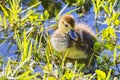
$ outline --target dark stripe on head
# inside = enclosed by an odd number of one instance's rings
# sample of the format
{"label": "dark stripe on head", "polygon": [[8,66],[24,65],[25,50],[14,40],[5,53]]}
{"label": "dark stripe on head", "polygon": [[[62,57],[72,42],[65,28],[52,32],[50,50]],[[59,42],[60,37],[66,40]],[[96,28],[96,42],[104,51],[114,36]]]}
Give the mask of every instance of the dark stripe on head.
{"label": "dark stripe on head", "polygon": [[61,20],[62,19],[68,23],[74,28],[75,24],[75,23],[74,19],[72,15],[64,15],[59,19]]}

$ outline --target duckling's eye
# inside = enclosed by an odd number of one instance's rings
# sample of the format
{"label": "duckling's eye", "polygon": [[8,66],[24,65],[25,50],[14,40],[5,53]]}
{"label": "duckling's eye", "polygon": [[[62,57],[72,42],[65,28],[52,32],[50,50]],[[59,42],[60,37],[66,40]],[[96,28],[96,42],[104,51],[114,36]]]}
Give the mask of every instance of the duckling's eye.
{"label": "duckling's eye", "polygon": [[65,27],[68,27],[68,24],[65,24]]}

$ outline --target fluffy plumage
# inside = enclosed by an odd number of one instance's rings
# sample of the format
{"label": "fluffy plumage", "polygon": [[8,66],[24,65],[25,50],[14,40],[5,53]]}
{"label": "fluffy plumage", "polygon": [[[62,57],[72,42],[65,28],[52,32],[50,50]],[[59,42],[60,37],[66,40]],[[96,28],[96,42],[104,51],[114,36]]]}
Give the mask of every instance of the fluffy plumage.
{"label": "fluffy plumage", "polygon": [[[56,51],[64,53],[67,51],[69,51],[68,56],[67,54],[67,58],[74,59],[87,59],[91,54],[93,51],[93,47],[95,40],[95,36],[93,32],[86,24],[78,23],[75,22],[73,16],[71,15],[64,15],[60,17],[58,24],[58,29],[56,30],[55,31],[52,35],[50,41],[52,46]],[[74,37],[72,40],[71,35],[70,37],[69,33],[72,29],[77,36],[75,40]]]}

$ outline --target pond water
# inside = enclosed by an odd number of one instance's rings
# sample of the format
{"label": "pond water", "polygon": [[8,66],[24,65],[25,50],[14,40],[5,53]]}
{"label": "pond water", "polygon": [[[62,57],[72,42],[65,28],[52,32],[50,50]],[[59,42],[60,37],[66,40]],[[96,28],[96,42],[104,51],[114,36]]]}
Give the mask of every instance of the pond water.
{"label": "pond water", "polygon": [[[75,12],[70,13],[75,17],[75,18],[77,22],[81,22],[85,23],[90,26],[90,27],[96,34],[96,30],[95,23],[96,23],[94,18],[95,16],[93,9],[93,5],[92,5],[86,14],[82,16],[78,16],[80,15]],[[4,60],[7,60],[9,58],[15,59],[17,56],[15,53],[15,52],[17,49],[17,48],[16,44],[13,44],[10,48],[9,50],[9,46],[11,45],[12,41],[10,40],[11,41],[7,41],[5,42],[0,44],[0,55],[3,56],[4,56]],[[98,24],[99,27],[98,27],[100,31],[107,27],[107,25],[105,24]],[[77,8],[75,7],[68,7],[64,10],[63,14],[71,10]],[[46,28],[47,24],[48,25],[55,23],[53,22],[49,22],[49,19],[48,22],[47,20],[45,24],[44,22]],[[120,44],[120,33],[117,33],[118,39],[119,37],[117,44]],[[44,9],[42,5],[39,5],[38,8],[39,10],[43,10]],[[36,67],[35,70],[35,72],[39,71],[43,71],[38,67]],[[4,38],[3,33],[0,34],[0,39]],[[104,17],[101,16],[99,19],[100,20],[104,20]],[[10,36],[14,34],[13,33],[9,33],[9,37],[12,37]],[[65,5],[63,2],[62,5],[63,3],[62,7],[66,6]],[[116,68],[116,70],[116,75],[118,72]],[[120,70],[120,65],[118,66],[119,68]],[[108,51],[104,52],[105,53]],[[110,55],[113,53],[109,54]]]}

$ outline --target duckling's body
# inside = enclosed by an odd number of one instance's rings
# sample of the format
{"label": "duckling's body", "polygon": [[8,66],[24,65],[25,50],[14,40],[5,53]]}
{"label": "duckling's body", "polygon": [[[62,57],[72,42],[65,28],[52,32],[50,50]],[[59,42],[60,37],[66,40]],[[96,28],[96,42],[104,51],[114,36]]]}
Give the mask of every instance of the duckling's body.
{"label": "duckling's body", "polygon": [[[59,22],[58,24],[58,28],[53,34],[51,37],[51,44],[54,49],[59,52],[65,53],[67,50],[68,52],[67,58],[74,59],[87,59],[90,54],[92,53],[92,49],[94,44],[94,40],[93,38],[95,37],[93,33],[89,28],[87,25],[83,24],[76,24],[74,21],[73,17],[70,15],[65,15],[61,17]],[[70,35],[68,34],[70,30],[74,30],[74,31],[76,35],[74,35],[78,38],[76,39],[72,39]]]}
{"label": "duckling's body", "polygon": [[53,47],[56,51],[62,52],[66,51],[69,47],[71,42],[72,42],[69,36],[69,35],[62,33],[58,30],[56,30],[53,34],[51,38],[51,43]]}

